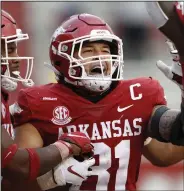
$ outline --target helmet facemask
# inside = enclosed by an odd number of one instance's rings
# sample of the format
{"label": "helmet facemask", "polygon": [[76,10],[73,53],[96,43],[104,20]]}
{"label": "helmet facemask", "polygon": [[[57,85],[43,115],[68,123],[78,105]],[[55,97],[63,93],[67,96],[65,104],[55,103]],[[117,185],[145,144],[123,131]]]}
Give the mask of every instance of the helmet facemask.
{"label": "helmet facemask", "polygon": [[[92,30],[90,35],[84,36],[71,40],[60,42],[58,49],[58,55],[59,55],[68,59],[70,64],[68,73],[70,78],[75,80],[72,84],[83,86],[87,89],[91,91],[100,93],[106,91],[110,86],[113,81],[123,80],[123,53],[122,42],[120,38],[112,34],[106,30]],[[98,55],[87,57],[83,57],[81,52],[84,46],[87,42],[103,42],[109,45],[110,49],[110,54]],[[65,53],[69,44],[73,43],[72,44],[72,48],[70,54]],[[89,73],[86,70],[86,66],[87,68],[89,64],[92,66]],[[76,49],[78,53],[76,58]],[[65,81],[70,82],[68,79]],[[116,76],[114,74],[116,70]]]}
{"label": "helmet facemask", "polygon": [[[3,89],[10,92],[15,90],[17,87],[17,83],[20,82],[24,85],[24,86],[29,87],[34,85],[34,82],[30,79],[32,71],[33,65],[33,57],[10,57],[8,53],[8,45],[13,42],[17,44],[20,41],[29,39],[28,34],[22,34],[21,30],[20,29],[16,29],[16,35],[8,36],[2,36],[1,38],[1,42],[3,39],[4,43],[5,53],[1,57],[1,68],[4,68],[5,70],[2,74],[1,72],[2,81],[1,85]],[[23,67],[23,69],[11,71],[11,61],[13,61],[14,60],[19,60],[20,62],[20,67]],[[26,63],[26,67],[24,66]]]}

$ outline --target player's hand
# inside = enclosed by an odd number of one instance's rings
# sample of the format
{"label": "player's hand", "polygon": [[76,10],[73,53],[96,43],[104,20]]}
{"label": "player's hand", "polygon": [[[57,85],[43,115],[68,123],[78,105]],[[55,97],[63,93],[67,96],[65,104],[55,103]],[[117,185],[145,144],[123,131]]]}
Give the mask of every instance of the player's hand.
{"label": "player's hand", "polygon": [[171,41],[169,41],[169,40],[165,42],[168,44],[170,52],[172,56],[173,60],[172,66],[169,66],[167,65],[163,62],[161,60],[157,61],[157,66],[164,74],[167,78],[171,80],[176,84],[179,86],[182,91],[182,95],[184,96],[184,91],[182,83],[182,70],[181,65],[179,61],[179,57],[178,52],[174,45]]}
{"label": "player's hand", "polygon": [[76,148],[75,151],[72,153],[75,155],[80,155],[84,156],[84,155],[89,157],[93,156],[94,152],[93,153],[94,148],[90,140],[84,133],[78,132],[74,132],[69,134],[67,133],[65,133],[60,136],[59,139],[60,140],[70,143],[71,145],[75,145],[80,148],[79,152],[76,152]]}
{"label": "player's hand", "polygon": [[89,176],[93,175],[92,173],[92,169],[89,168],[95,164],[95,159],[93,158],[86,160],[82,162],[79,162],[72,157],[70,157],[58,165],[54,170],[54,176],[55,182],[59,185],[64,185],[67,183],[73,184],[74,185],[78,185],[80,186],[84,180],[86,180]]}

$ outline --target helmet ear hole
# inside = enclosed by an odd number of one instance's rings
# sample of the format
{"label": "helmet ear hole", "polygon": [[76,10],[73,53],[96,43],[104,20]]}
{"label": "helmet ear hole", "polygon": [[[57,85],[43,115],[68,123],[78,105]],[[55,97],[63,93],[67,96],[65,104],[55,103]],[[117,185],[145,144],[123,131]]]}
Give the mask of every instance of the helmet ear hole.
{"label": "helmet ear hole", "polygon": [[70,68],[69,71],[70,75],[74,77],[81,77],[82,73],[82,69],[79,65],[78,67]]}

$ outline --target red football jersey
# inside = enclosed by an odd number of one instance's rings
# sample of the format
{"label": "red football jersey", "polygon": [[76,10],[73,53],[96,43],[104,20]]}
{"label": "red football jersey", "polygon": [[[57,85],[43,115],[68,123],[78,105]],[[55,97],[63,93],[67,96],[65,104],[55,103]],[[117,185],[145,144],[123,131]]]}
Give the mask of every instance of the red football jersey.
{"label": "red football jersey", "polygon": [[124,80],[111,92],[97,103],[93,103],[86,99],[78,95],[70,89],[60,84],[51,84],[25,89],[20,92],[18,99],[18,105],[23,111],[14,115],[16,127],[26,122],[30,123],[38,129],[44,141],[45,145],[52,143],[57,140],[58,136],[64,132],[69,132],[80,131],[85,133],[91,140],[94,145],[96,163],[93,169],[96,175],[90,177],[79,187],[73,185],[72,190],[106,190],[110,191],[115,190],[135,190],[138,176],[144,142],[147,136],[146,133],[148,123],[153,109],[155,105],[161,105],[166,104],[163,89],[156,80],[149,78],[140,78],[131,80]]}
{"label": "red football jersey", "polygon": [[[10,136],[11,136],[13,140],[14,136],[14,132],[13,127],[11,120],[9,109],[9,106],[8,101],[9,95],[2,90],[1,91],[1,128],[5,128]],[[10,183],[9,181],[5,179],[1,176],[2,182],[1,180],[2,190],[8,190],[10,187]]]}
{"label": "red football jersey", "polygon": [[1,127],[6,129],[9,135],[13,138],[14,138],[14,134],[13,127],[11,120],[9,109],[8,98],[8,94],[4,92],[1,91]]}

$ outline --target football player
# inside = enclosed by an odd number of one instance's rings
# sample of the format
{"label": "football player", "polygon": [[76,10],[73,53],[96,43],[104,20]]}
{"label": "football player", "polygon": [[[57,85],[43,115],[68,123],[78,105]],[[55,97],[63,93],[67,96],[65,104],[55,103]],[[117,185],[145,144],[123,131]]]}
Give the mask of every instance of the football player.
{"label": "football player", "polygon": [[[1,145],[2,159],[1,168],[2,166],[3,184],[4,182],[4,178],[15,181],[21,181],[26,180],[31,181],[42,175],[38,180],[41,187],[45,186],[48,175],[48,170],[51,175],[52,171],[49,171],[63,160],[65,161],[54,170],[53,175],[57,177],[57,173],[61,176],[61,172],[63,172],[63,177],[58,183],[62,185],[67,183],[65,182],[75,183],[77,176],[71,178],[72,173],[68,172],[66,167],[70,160],[75,161],[74,168],[76,172],[80,171],[76,168],[82,168],[84,173],[80,175],[85,179],[89,174],[87,168],[93,164],[93,160],[88,160],[82,163],[76,162],[75,159],[66,160],[68,157],[74,155],[80,155],[86,153],[91,152],[93,148],[85,134],[79,132],[73,133],[70,135],[66,134],[61,136],[58,141],[51,145],[43,148],[37,149],[27,148],[29,149],[19,149],[18,146],[13,139],[14,137],[13,132],[13,128],[10,116],[8,101],[9,92],[16,90],[18,82],[22,82],[25,86],[32,86],[34,83],[30,78],[32,70],[33,58],[31,57],[19,57],[17,53],[17,41],[25,40],[29,38],[27,34],[23,34],[20,29],[17,28],[16,22],[9,13],[2,10],[1,13],[1,89],[1,130],[2,136]],[[27,76],[22,77],[20,71],[19,72],[20,61],[25,59],[27,62]],[[21,112],[21,109],[17,107],[17,112]],[[70,176],[68,179],[64,176],[69,174]],[[4,183],[1,187],[4,188]],[[44,176],[43,174],[47,172]]]}
{"label": "football player", "polygon": [[[154,164],[158,166],[167,166],[176,163],[184,158],[183,154],[184,148],[180,146],[176,146],[172,144],[183,145],[183,137],[181,116],[183,111],[167,108],[163,89],[157,80],[145,77],[128,80],[123,80],[123,44],[121,39],[115,35],[107,23],[100,18],[96,16],[88,14],[81,14],[75,15],[66,20],[57,28],[52,37],[50,47],[50,56],[51,64],[47,65],[55,72],[56,78],[58,83],[53,83],[37,86],[20,91],[17,103],[14,105],[21,108],[21,112],[17,112],[12,108],[16,129],[16,135],[15,140],[19,143],[20,147],[31,147],[36,148],[45,146],[54,142],[60,135],[77,131],[85,133],[91,140],[94,146],[95,164],[92,168],[94,175],[90,177],[79,186],[72,186],[70,190],[136,190],[136,186],[142,154]],[[148,138],[150,135],[154,139]]]}

